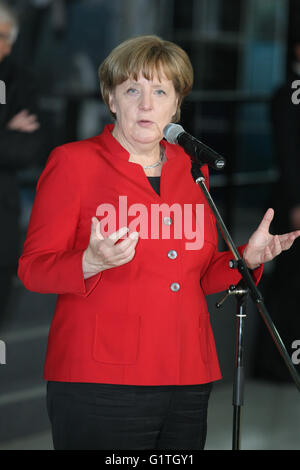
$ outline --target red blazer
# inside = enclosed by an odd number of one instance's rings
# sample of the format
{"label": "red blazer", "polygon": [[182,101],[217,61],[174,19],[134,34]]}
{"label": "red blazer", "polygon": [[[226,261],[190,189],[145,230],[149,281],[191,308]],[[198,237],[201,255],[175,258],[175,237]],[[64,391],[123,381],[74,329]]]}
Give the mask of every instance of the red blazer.
{"label": "red blazer", "polygon": [[[241,279],[238,270],[229,268],[230,252],[217,252],[217,232],[213,217],[200,188],[193,180],[190,171],[190,159],[179,146],[162,141],[165,148],[167,161],[162,168],[160,197],[152,188],[141,166],[128,161],[129,153],[110,135],[113,126],[109,124],[101,135],[81,141],[65,144],[53,150],[39,179],[23,251],[19,261],[18,276],[28,290],[41,293],[57,293],[58,297],[49,335],[44,374],[46,380],[60,381],[147,385],[169,385],[198,384],[216,380],[221,377],[205,296],[224,290]],[[143,223],[144,229],[147,221],[151,224],[150,215],[152,207],[170,208],[174,204],[174,208],[192,207],[193,222],[199,233],[204,229],[203,246],[196,249],[187,249],[190,233],[178,235],[179,226],[175,226],[175,212],[163,212],[159,222],[161,233],[158,238],[139,238],[134,258],[127,264],[104,271],[84,281],[82,269],[82,256],[89,243],[92,217],[108,222],[107,213],[103,210],[116,208],[116,227],[107,222],[108,234],[125,225],[121,208],[119,195],[128,203],[128,223],[138,219],[137,207],[147,208],[148,214]],[[196,204],[204,204],[204,220],[196,219]],[[254,271],[255,281],[259,280],[263,268]],[[169,236],[161,236],[169,221]],[[208,171],[205,165],[203,172],[208,179]],[[144,206],[132,206],[138,203]]]}

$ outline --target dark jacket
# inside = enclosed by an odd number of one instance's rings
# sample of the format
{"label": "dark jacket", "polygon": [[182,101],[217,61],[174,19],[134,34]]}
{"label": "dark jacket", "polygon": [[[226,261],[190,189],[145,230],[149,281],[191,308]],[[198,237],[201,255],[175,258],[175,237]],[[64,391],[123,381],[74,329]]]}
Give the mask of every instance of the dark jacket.
{"label": "dark jacket", "polygon": [[299,75],[290,75],[286,83],[279,88],[275,93],[271,102],[271,117],[274,146],[274,150],[277,160],[280,176],[279,182],[274,188],[272,204],[275,209],[275,217],[272,226],[277,233],[284,233],[295,229],[290,225],[289,218],[289,212],[295,206],[300,204],[300,188],[299,184],[300,164],[300,104],[295,104],[292,100],[292,96],[295,91],[292,87],[293,82],[300,79]]}
{"label": "dark jacket", "polygon": [[42,146],[43,140],[42,132],[41,128],[36,131],[29,133],[7,130],[7,124],[10,119],[23,109],[27,109],[29,112],[36,113],[36,101],[33,87],[33,83],[27,72],[18,68],[7,59],[0,64],[0,80],[4,80],[6,87],[6,104],[0,104],[0,216],[1,220],[0,243],[0,267],[17,266],[17,261],[20,249],[20,229],[19,225],[20,209],[20,202],[19,185],[17,175],[17,171],[29,168],[35,164]]}
{"label": "dark jacket", "polygon": [[[279,171],[279,181],[274,186],[270,204],[275,210],[275,216],[270,229],[270,233],[285,233],[295,229],[290,223],[290,212],[292,208],[300,204],[300,104],[295,104],[292,99],[292,95],[296,91],[292,86],[293,80],[299,80],[300,76],[291,74],[285,83],[275,92],[271,102],[271,119],[274,150]],[[297,239],[292,248],[280,254],[273,263],[273,268],[263,285],[265,304],[291,358],[294,351],[293,342],[299,338],[300,326],[300,321],[298,299],[298,294],[300,279],[299,269],[300,255],[300,243]],[[275,346],[271,336],[262,323],[259,328],[256,346],[255,373],[256,377],[262,377],[266,380],[285,381],[292,381],[290,374]],[[300,366],[295,364],[296,370],[300,372]]]}

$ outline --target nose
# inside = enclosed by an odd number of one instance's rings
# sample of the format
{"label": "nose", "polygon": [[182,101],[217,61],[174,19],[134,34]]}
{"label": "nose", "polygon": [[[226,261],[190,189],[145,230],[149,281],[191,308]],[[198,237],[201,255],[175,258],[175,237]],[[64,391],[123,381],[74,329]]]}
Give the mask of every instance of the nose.
{"label": "nose", "polygon": [[153,106],[152,100],[152,96],[151,91],[148,91],[144,90],[141,94],[139,105],[140,109],[143,110],[151,110]]}

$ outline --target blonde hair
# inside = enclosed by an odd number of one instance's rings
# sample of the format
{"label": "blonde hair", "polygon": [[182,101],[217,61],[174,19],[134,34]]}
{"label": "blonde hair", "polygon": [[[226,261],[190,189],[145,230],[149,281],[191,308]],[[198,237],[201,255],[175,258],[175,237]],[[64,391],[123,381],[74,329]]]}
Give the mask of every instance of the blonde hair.
{"label": "blonde hair", "polygon": [[[180,109],[182,101],[187,94],[191,91],[193,83],[193,69],[189,57],[183,49],[170,41],[166,41],[154,35],[140,36],[126,40],[116,47],[103,62],[100,66],[98,72],[102,96],[105,103],[109,107],[109,96],[113,91],[115,87],[130,78],[137,80],[141,72],[146,79],[151,80],[155,72],[160,80],[161,74],[164,73],[168,80],[172,80],[178,99],[178,106],[173,121],[178,122],[180,118]],[[115,114],[111,112],[115,119]]]}

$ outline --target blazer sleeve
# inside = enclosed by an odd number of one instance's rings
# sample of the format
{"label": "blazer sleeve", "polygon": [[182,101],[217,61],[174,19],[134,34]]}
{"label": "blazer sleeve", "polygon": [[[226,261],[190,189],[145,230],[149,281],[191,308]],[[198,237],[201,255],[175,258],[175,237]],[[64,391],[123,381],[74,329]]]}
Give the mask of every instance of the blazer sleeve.
{"label": "blazer sleeve", "polygon": [[[231,284],[236,284],[240,281],[242,277],[237,268],[230,268],[230,262],[233,258],[231,251],[220,252],[216,251],[204,275],[201,280],[201,286],[205,295],[209,295],[223,291],[229,288]],[[263,273],[263,264],[256,269],[252,271],[252,276],[255,283],[257,285]],[[238,250],[241,256],[247,244],[237,247]]]}
{"label": "blazer sleeve", "polygon": [[[218,235],[215,218],[212,211],[210,215],[212,223],[211,228],[212,228],[211,239],[215,249],[214,253],[206,270],[200,282],[204,295],[209,295],[223,291],[229,288],[231,284],[236,284],[240,281],[242,277],[237,268],[230,268],[230,261],[234,258],[230,250],[221,252],[218,251]],[[252,271],[252,276],[255,283],[258,284],[263,272],[263,264],[256,269]],[[207,188],[209,188],[209,175],[208,166],[206,165],[202,167],[203,174],[204,174]],[[247,245],[246,244],[236,247],[241,257]]]}
{"label": "blazer sleeve", "polygon": [[77,176],[67,153],[61,145],[51,152],[45,167],[39,178],[23,249],[18,265],[18,276],[28,290],[41,293],[89,295],[101,278],[102,272],[85,280],[83,276],[82,259],[85,249],[75,249],[76,230],[78,225],[80,212],[80,188]]}

